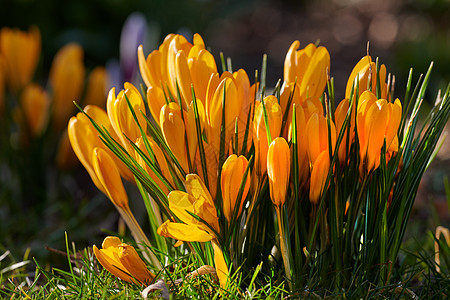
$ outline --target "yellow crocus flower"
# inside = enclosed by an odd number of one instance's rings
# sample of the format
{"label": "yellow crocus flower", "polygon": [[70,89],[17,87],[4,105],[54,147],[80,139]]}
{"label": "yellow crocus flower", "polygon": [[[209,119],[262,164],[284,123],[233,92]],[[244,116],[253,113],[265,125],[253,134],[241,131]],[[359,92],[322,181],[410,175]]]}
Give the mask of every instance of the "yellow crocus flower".
{"label": "yellow crocus flower", "polygon": [[[189,173],[186,177],[186,188],[187,192],[179,191],[173,191],[169,193],[168,198],[170,209],[182,223],[175,222],[168,220],[158,228],[158,234],[168,237],[183,241],[195,242],[206,242],[217,238],[215,234],[220,232],[217,214],[214,202],[208,190],[198,175]],[[199,221],[188,213],[192,213],[203,219],[209,226]],[[214,229],[213,232],[210,227]]]}
{"label": "yellow crocus flower", "polygon": [[142,45],[138,49],[138,58],[140,71],[146,86],[159,89],[163,88],[167,92],[177,99],[177,93],[176,84],[178,83],[182,100],[183,110],[192,101],[191,84],[193,85],[197,98],[204,103],[207,85],[211,74],[217,73],[217,68],[213,56],[205,48],[203,40],[199,34],[194,34],[193,44],[189,43],[183,36],[176,34],[169,34],[159,48],[148,55],[146,60]]}
{"label": "yellow crocus flower", "polygon": [[[299,180],[298,184],[301,185],[306,183],[308,179],[310,174],[310,170],[308,154],[307,147],[307,140],[306,127],[307,121],[303,107],[299,105],[295,105],[296,119],[296,124],[297,134],[296,138],[297,142],[297,150],[298,172]],[[290,124],[289,131],[288,140],[291,141],[292,129],[292,121]]]}
{"label": "yellow crocus flower", "polygon": [[54,126],[54,129],[59,130],[67,122],[75,108],[72,101],[77,101],[81,96],[83,90],[85,77],[85,68],[83,60],[83,50],[80,45],[71,42],[59,50],[54,59],[50,70],[49,81],[53,101],[52,110],[52,122]]}
{"label": "yellow crocus flower", "polygon": [[273,202],[275,206],[280,207],[285,203],[287,190],[289,184],[290,172],[290,151],[289,146],[284,138],[278,137],[273,140],[268,149],[267,156],[267,171],[269,180],[270,190],[270,195]]}
{"label": "yellow crocus flower", "polygon": [[102,249],[98,249],[96,245],[93,246],[94,253],[97,259],[103,267],[115,276],[127,282],[142,285],[149,285],[155,276],[153,273],[148,270],[145,264],[139,256],[136,250],[131,246],[125,243],[122,243],[118,237],[110,236],[105,238],[102,244]]}
{"label": "yellow crocus flower", "polygon": [[44,129],[47,124],[48,118],[48,110],[50,103],[50,99],[48,93],[40,86],[36,84],[32,83],[27,85],[23,91],[20,98],[21,108],[16,111],[21,115],[20,119],[25,123],[26,129],[30,135],[34,137],[38,136],[42,133]]}
{"label": "yellow crocus flower", "polygon": [[385,139],[389,110],[386,100],[382,99],[378,100],[372,92],[366,91],[361,96],[358,104],[357,119],[358,136],[360,147],[361,167],[368,172],[377,168],[378,168],[380,161],[380,153]]}
{"label": "yellow crocus flower", "polygon": [[[221,185],[223,204],[223,212],[228,222],[230,222],[235,208],[240,186],[242,181],[244,178],[244,174],[247,167],[248,163],[247,159],[243,156],[238,156],[232,153],[227,159],[224,163],[222,167],[221,176]],[[241,201],[238,207],[238,211],[237,216],[241,214],[243,204],[245,200],[249,190],[250,184],[250,172],[248,172],[244,186],[242,197],[240,200]]]}
{"label": "yellow crocus flower", "polygon": [[107,96],[107,91],[109,83],[109,77],[106,68],[100,66],[93,69],[90,74],[88,78],[83,104],[86,105],[94,105],[98,106],[102,108],[106,108],[105,105],[105,99]]}
{"label": "yellow crocus flower", "polygon": [[[361,95],[364,91],[368,90],[369,78],[370,76],[371,84],[370,88],[373,93],[377,92],[376,91],[377,80],[376,67],[376,63],[371,60],[373,59],[369,56],[364,56],[355,66],[352,71],[349,77],[347,82],[346,89],[345,98],[349,99],[352,87],[354,87],[354,94],[356,94],[356,80],[359,80],[359,95]],[[381,98],[383,99],[387,99],[388,94],[386,82],[386,68],[384,64],[381,64],[379,73]]]}
{"label": "yellow crocus flower", "polygon": [[[238,93],[234,77],[229,72],[225,72],[220,78],[217,87],[212,79],[208,86],[207,94],[206,107],[205,106],[207,121],[209,126],[208,135],[208,143],[219,150],[220,148],[221,129],[222,123],[224,123],[225,131],[225,148],[227,146],[235,127],[236,118],[238,118],[241,111],[242,103],[242,98],[238,97]],[[225,94],[225,103],[222,102]],[[222,117],[224,114],[224,121]]]}
{"label": "yellow crocus flower", "polygon": [[31,80],[37,65],[40,56],[41,48],[41,38],[39,29],[36,27],[31,27],[28,32],[5,27],[0,30],[0,53],[5,60],[6,66],[6,74],[5,78],[9,87],[12,91],[17,92],[29,83]]}
{"label": "yellow crocus flower", "polygon": [[[128,82],[124,84],[124,90],[121,90],[117,96],[115,94],[115,88],[111,89],[108,95],[107,102],[107,111],[110,122],[120,140],[122,145],[130,154],[134,154],[134,150],[128,139],[135,142],[141,135],[140,127],[146,135],[147,130],[147,123],[142,113],[145,113],[145,105],[141,95],[134,85]],[[127,102],[127,98],[138,120],[137,124]]]}
{"label": "yellow crocus flower", "polygon": [[106,194],[111,201],[118,207],[122,209],[129,209],[128,197],[123,185],[119,171],[110,155],[106,151],[101,148],[94,148],[92,155],[92,162],[95,173]]}
{"label": "yellow crocus flower", "polygon": [[312,167],[311,175],[310,186],[309,198],[311,203],[317,205],[324,190],[326,181],[330,167],[330,163],[329,154],[328,150],[324,150],[319,154]]}
{"label": "yellow crocus flower", "polygon": [[[90,121],[84,114],[80,112],[75,116],[70,119],[68,126],[68,133],[71,145],[76,155],[87,171],[94,183],[100,190],[106,194],[94,171],[92,161],[92,153],[95,147],[101,148],[108,152],[114,160],[116,165],[119,169],[122,176],[129,181],[133,181],[134,177],[131,172],[120,159],[113,154],[99,138],[99,134]],[[113,128],[105,111],[96,106],[88,105],[83,110],[98,124],[105,127],[115,140],[118,140]]]}
{"label": "yellow crocus flower", "polygon": [[326,48],[322,46],[317,47],[313,44],[309,44],[303,49],[297,50],[300,46],[299,40],[295,40],[291,45],[286,55],[284,66],[284,81],[291,83],[297,82],[300,96],[304,99],[314,96],[316,97],[320,97],[325,88],[327,80],[327,72],[330,68],[330,56]]}
{"label": "yellow crocus flower", "polygon": [[[260,102],[256,102],[253,126],[253,139],[255,147],[256,176],[263,176],[267,169],[267,153],[269,145],[268,142],[266,128],[264,118],[264,113],[262,105]],[[268,96],[263,99],[268,118],[268,123],[272,139],[279,136],[281,128],[282,118],[282,111],[277,99],[275,96]]]}
{"label": "yellow crocus flower", "polygon": [[[172,179],[164,154],[158,145],[149,137],[147,137],[148,142],[151,149],[153,153],[155,160],[154,164],[158,166],[161,174],[173,185]],[[137,161],[147,172],[151,178],[155,181],[156,185],[160,187],[165,194],[167,195],[169,191],[167,187],[158,177],[147,164],[141,156],[136,152],[136,157]],[[151,161],[150,156],[145,145],[143,138],[142,137],[137,139],[136,144],[137,146]]]}
{"label": "yellow crocus flower", "polygon": [[[316,114],[318,113],[313,113],[309,119],[306,126],[307,138],[307,147],[308,155],[311,165],[315,165],[314,164],[317,158],[322,151],[329,151],[328,136],[328,130],[327,119],[322,115]],[[332,150],[333,152],[336,142],[336,129],[334,123],[330,120],[330,131],[332,146]]]}
{"label": "yellow crocus flower", "polygon": [[164,138],[167,144],[173,153],[180,164],[185,173],[189,173],[189,166],[187,153],[186,148],[186,127],[181,116],[181,110],[178,104],[171,102],[163,106],[160,113],[159,122]]}
{"label": "yellow crocus flower", "polygon": [[[346,154],[346,150],[350,151],[350,147],[354,139],[355,133],[355,109],[352,109],[351,115],[349,121],[349,132],[346,127],[338,152],[338,155],[340,163],[343,164],[345,161]],[[336,130],[337,135],[339,135],[349,109],[349,99],[343,99],[339,104],[335,110]],[[346,144],[348,139],[348,142],[349,142],[348,149]],[[347,133],[350,134],[347,139]]]}

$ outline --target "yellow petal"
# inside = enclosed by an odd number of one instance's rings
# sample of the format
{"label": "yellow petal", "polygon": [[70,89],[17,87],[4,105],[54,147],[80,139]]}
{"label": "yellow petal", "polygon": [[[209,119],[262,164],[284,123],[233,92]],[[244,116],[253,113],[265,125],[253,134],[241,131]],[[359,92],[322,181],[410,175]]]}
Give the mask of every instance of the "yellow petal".
{"label": "yellow petal", "polygon": [[270,193],[272,201],[276,206],[282,206],[286,199],[286,194],[289,183],[290,171],[290,150],[288,145],[285,139],[281,137],[276,137],[278,138],[274,139],[269,147],[267,155],[267,171],[269,180],[270,188]]}
{"label": "yellow petal", "polygon": [[154,276],[147,268],[145,264],[139,256],[135,248],[127,244],[123,243],[118,246],[118,258],[122,264],[126,269],[139,283],[147,285],[153,280]]}
{"label": "yellow petal", "polygon": [[187,212],[194,213],[194,209],[193,204],[196,200],[190,195],[182,191],[175,190],[169,193],[168,197],[170,210],[183,222],[187,224],[198,224],[197,220]]}
{"label": "yellow petal", "polygon": [[213,247],[214,251],[214,261],[217,277],[218,275],[220,285],[222,289],[226,288],[227,284],[228,277],[229,271],[225,261],[223,253],[219,246],[214,242],[212,242]]}
{"label": "yellow petal", "polygon": [[322,151],[317,158],[312,168],[311,174],[310,189],[309,199],[313,204],[317,205],[324,190],[325,185],[330,166],[329,153],[328,151]]}
{"label": "yellow petal", "polygon": [[[245,170],[248,164],[247,159],[243,156],[238,157],[234,154],[227,158],[222,167],[221,176],[221,185],[223,204],[223,212],[228,222],[230,222],[236,203],[239,191],[240,186],[244,176]],[[247,195],[250,185],[250,172],[247,176],[242,196],[240,204],[238,207],[238,217],[242,210],[242,206]]]}
{"label": "yellow petal", "polygon": [[103,186],[105,191],[107,195],[114,204],[119,207],[123,209],[128,208],[128,198],[125,190],[123,186],[119,172],[114,162],[111,158],[107,153],[107,152],[100,148],[95,148],[92,155],[93,166],[96,174],[99,180]]}
{"label": "yellow petal", "polygon": [[165,237],[170,237],[174,239],[183,241],[192,242],[207,242],[212,240],[214,237],[204,230],[200,229],[196,226],[179,223],[175,223],[168,220],[161,225],[158,229],[158,234]]}
{"label": "yellow petal", "polygon": [[132,278],[123,265],[118,257],[118,250],[116,242],[122,243],[115,237],[106,237],[103,243],[103,249],[98,249],[94,244],[93,249],[94,253],[97,259],[103,267],[115,276],[123,280],[128,282],[132,282]]}

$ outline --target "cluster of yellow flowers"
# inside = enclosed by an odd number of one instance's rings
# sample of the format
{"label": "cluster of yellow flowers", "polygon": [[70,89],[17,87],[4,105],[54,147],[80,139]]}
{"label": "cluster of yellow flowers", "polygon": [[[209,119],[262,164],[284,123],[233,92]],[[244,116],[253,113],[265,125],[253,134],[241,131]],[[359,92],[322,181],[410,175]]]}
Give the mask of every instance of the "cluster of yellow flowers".
{"label": "cluster of yellow flowers", "polygon": [[[323,97],[330,68],[330,57],[327,48],[310,44],[299,51],[299,41],[293,42],[287,53],[284,66],[284,79],[279,89],[272,95],[259,97],[259,82],[252,85],[245,70],[219,72],[212,54],[207,50],[201,36],[195,33],[192,44],[181,35],[169,34],[159,48],[145,57],[142,46],[138,50],[139,67],[147,89],[144,98],[131,83],[126,83],[117,96],[114,88],[109,92],[105,111],[97,106],[89,105],[69,121],[68,130],[73,149],[98,188],[108,196],[124,218],[137,242],[149,243],[131,212],[121,178],[131,182],[144,178],[151,181],[163,207],[153,206],[159,222],[158,234],[185,242],[211,242],[215,253],[214,259],[221,286],[226,285],[231,259],[223,251],[229,252],[225,243],[230,227],[244,212],[249,216],[264,185],[269,183],[270,197],[276,209],[282,238],[281,208],[289,197],[288,186],[297,185],[301,198],[308,198],[312,205],[318,205],[322,196],[327,190],[326,184],[334,149],[338,146],[339,163],[344,166],[348,163],[350,148],[358,133],[361,179],[379,166],[382,149],[386,149],[385,157],[388,161],[399,149],[397,134],[403,109],[398,99],[392,103],[384,64],[378,70],[370,56],[363,57],[353,70],[348,80],[345,97],[335,109],[329,107]],[[131,274],[140,284],[154,278],[142,269],[142,262],[133,253],[131,266],[124,264],[120,248],[129,248],[115,239],[112,243],[108,237],[100,251],[94,246],[96,256],[104,267],[120,278],[132,282]],[[104,130],[121,150],[114,153],[104,138],[100,138],[94,123]],[[291,175],[291,165],[294,160],[298,166],[297,183]],[[163,223],[159,209],[164,209],[168,212],[169,219]],[[341,130],[345,133],[340,145],[335,145]],[[158,259],[152,256],[151,262],[160,270]],[[137,162],[134,167],[124,164],[127,160]],[[283,256],[286,249],[281,237],[280,243]],[[347,117],[351,125],[344,126]]]}
{"label": "cluster of yellow flowers", "polygon": [[[79,44],[71,43],[64,46],[57,52],[52,63],[47,86],[43,87],[32,80],[41,55],[41,41],[40,30],[36,27],[32,27],[28,32],[6,27],[0,30],[0,115],[6,119],[5,113],[11,112],[13,119],[19,128],[18,135],[21,143],[28,144],[34,139],[39,138],[50,125],[52,131],[59,134],[61,130],[65,130],[67,122],[74,112],[75,108],[72,102],[82,98],[84,92],[83,103],[104,106],[104,98],[107,92],[108,76],[105,67],[96,67],[91,71],[85,88],[85,79],[86,70],[83,60],[83,49]],[[67,133],[63,133],[59,146],[57,161],[60,166],[65,167],[69,166],[76,162],[67,137]]]}

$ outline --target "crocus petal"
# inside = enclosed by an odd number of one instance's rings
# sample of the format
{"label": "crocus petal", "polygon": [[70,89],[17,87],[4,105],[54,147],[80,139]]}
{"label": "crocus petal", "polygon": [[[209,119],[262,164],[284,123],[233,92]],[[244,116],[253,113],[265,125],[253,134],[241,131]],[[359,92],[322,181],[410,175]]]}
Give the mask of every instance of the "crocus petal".
{"label": "crocus petal", "polygon": [[269,147],[267,155],[267,171],[269,180],[270,188],[270,193],[272,201],[276,206],[282,206],[286,199],[286,194],[289,183],[290,171],[290,150],[288,145],[285,139],[281,137],[276,137],[278,138],[274,139]]}
{"label": "crocus petal", "polygon": [[[239,191],[240,186],[243,179],[246,168],[248,164],[247,159],[243,156],[236,157],[238,156],[234,154],[227,158],[222,167],[221,180],[221,185],[223,204],[223,212],[228,222],[230,222],[236,203]],[[246,198],[250,185],[250,174],[247,174],[247,176],[240,204],[238,207],[238,217],[242,210],[242,206],[245,198]]]}
{"label": "crocus petal", "polygon": [[323,192],[330,166],[329,154],[328,151],[322,151],[317,158],[314,165],[313,165],[311,173],[310,190],[309,198],[312,203],[317,205]]}
{"label": "crocus petal", "polygon": [[123,209],[128,208],[128,198],[125,190],[123,186],[119,172],[114,162],[111,158],[107,153],[107,152],[100,148],[95,148],[93,152],[93,156],[92,161],[95,172],[107,195],[114,204],[119,207]]}
{"label": "crocus petal", "polygon": [[225,261],[223,253],[220,247],[214,242],[212,242],[213,247],[214,251],[214,262],[217,276],[218,276],[221,288],[225,288],[227,284],[228,277],[229,271]]}
{"label": "crocus petal", "polygon": [[168,220],[159,227],[157,232],[162,236],[169,237],[178,240],[190,242],[206,242],[211,241],[214,237],[207,232],[203,230],[198,228],[197,226],[180,223],[170,222],[172,221]]}
{"label": "crocus petal", "polygon": [[121,263],[139,283],[147,285],[153,280],[154,276],[147,268],[145,264],[139,256],[135,248],[127,244],[123,243],[118,246],[118,257]]}

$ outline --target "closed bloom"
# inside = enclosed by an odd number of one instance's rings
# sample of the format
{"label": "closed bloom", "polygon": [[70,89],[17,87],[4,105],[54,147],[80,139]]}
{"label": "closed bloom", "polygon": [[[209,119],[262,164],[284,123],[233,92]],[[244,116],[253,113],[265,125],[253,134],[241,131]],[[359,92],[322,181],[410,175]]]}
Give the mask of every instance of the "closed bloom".
{"label": "closed bloom", "polygon": [[[296,123],[296,130],[297,134],[296,138],[297,144],[297,151],[298,173],[299,185],[306,183],[309,177],[310,171],[309,161],[307,149],[307,141],[306,126],[307,122],[304,111],[303,107],[299,105],[295,105]],[[293,124],[290,124],[289,133],[289,140],[292,140],[291,136],[293,131],[292,128]]]}
{"label": "closed bloom", "polygon": [[115,276],[127,282],[142,285],[149,285],[154,278],[154,274],[148,270],[145,264],[139,256],[136,250],[131,246],[125,243],[122,243],[118,237],[110,236],[105,238],[102,244],[102,249],[98,249],[94,244],[93,249],[94,253],[97,259],[103,267]]}
{"label": "closed bloom", "polygon": [[31,27],[28,32],[17,29],[13,29],[5,27],[0,30],[0,53],[5,60],[6,66],[5,70],[7,75],[5,78],[10,89],[17,92],[31,81],[40,56],[41,46],[41,38],[39,30],[37,27]]}
{"label": "closed bloom", "polygon": [[273,202],[275,206],[282,206],[286,199],[286,194],[289,183],[290,171],[290,150],[288,145],[285,139],[281,137],[276,137],[272,142],[269,147],[267,155],[267,171],[269,180],[270,188],[270,195]]}
{"label": "closed bloom", "polygon": [[[386,147],[390,153],[398,151],[398,142],[397,133],[401,118],[401,102],[397,99],[394,103],[390,103],[383,99],[377,99],[373,92],[365,91],[360,97],[358,105],[357,118],[358,136],[360,147],[361,164],[362,170],[370,171],[378,168],[380,161],[381,149],[386,139]],[[391,157],[389,153],[388,158]]]}
{"label": "closed bloom", "polygon": [[120,175],[119,171],[110,155],[104,150],[100,148],[95,148],[92,154],[92,161],[94,170],[97,177],[100,183],[103,187],[104,192],[113,203],[118,207],[122,209],[126,209],[129,207],[127,194],[124,188]]}
{"label": "closed bloom", "polygon": [[[352,109],[351,115],[347,126],[344,130],[344,134],[339,148],[338,155],[340,163],[343,164],[345,161],[346,155],[346,151],[350,151],[350,147],[354,139],[355,133],[354,127],[355,125],[355,109]],[[343,128],[343,124],[349,109],[350,109],[349,104],[349,99],[343,99],[339,104],[335,111],[336,132],[338,136]],[[348,148],[346,144],[348,139]],[[347,139],[347,134],[349,135]]]}
{"label": "closed bloom", "polygon": [[[71,145],[76,155],[87,171],[95,185],[103,192],[107,194],[97,177],[94,170],[92,159],[92,154],[95,148],[101,148],[108,152],[115,162],[124,178],[128,180],[134,179],[131,172],[103,143],[99,138],[99,134],[90,121],[84,114],[80,112],[75,116],[70,119],[68,126],[68,133]],[[117,141],[118,139],[109,121],[109,119],[105,111],[98,107],[89,105],[84,108],[85,112],[98,124],[105,127]]]}
{"label": "closed bloom", "polygon": [[248,172],[243,188],[242,199],[237,199],[239,193],[239,189],[244,178],[245,171],[247,167],[248,163],[247,159],[243,156],[238,156],[234,154],[229,156],[225,162],[222,167],[221,180],[221,185],[223,204],[223,212],[228,222],[230,222],[234,210],[236,206],[236,201],[240,201],[238,209],[237,217],[241,214],[243,204],[246,197],[248,193],[250,185],[250,173]]}
{"label": "closed bloom", "polygon": [[310,185],[310,191],[309,196],[310,202],[317,205],[324,190],[326,181],[330,166],[329,152],[326,150],[321,152],[315,161],[312,167]]}
{"label": "closed bloom", "polygon": [[221,129],[222,123],[224,123],[225,131],[225,138],[224,145],[227,146],[232,132],[234,131],[236,118],[238,118],[241,111],[242,103],[242,98],[238,96],[238,92],[234,77],[229,72],[225,72],[219,79],[218,76],[212,76],[208,86],[206,104],[206,112],[207,122],[209,126],[208,135],[208,143],[217,149],[220,150]]}
{"label": "closed bloom", "polygon": [[85,77],[85,68],[83,60],[83,50],[79,44],[74,43],[70,43],[59,50],[54,59],[50,70],[49,83],[51,90],[53,102],[53,106],[52,121],[55,129],[58,130],[67,122],[75,108],[72,101],[78,101],[80,98],[83,90]]}
{"label": "closed bloom", "polygon": [[[264,117],[264,112],[262,104],[260,102],[256,102],[253,126],[253,139],[255,147],[255,154],[256,172],[258,176],[262,176],[267,171],[267,161],[268,141]],[[263,99],[268,118],[268,123],[272,139],[279,136],[281,128],[282,118],[282,111],[277,99],[275,96],[268,96]]]}
{"label": "closed bloom", "polygon": [[284,82],[291,83],[297,82],[300,96],[303,99],[314,96],[316,97],[320,97],[325,88],[327,80],[327,69],[330,70],[330,56],[326,48],[321,46],[317,47],[313,44],[309,44],[303,49],[297,50],[300,46],[299,41],[294,41],[291,45],[286,56],[284,64]]}
{"label": "closed bloom", "polygon": [[[158,228],[158,234],[166,237],[170,237],[178,240],[185,241],[207,242],[217,238],[215,232],[219,233],[219,226],[217,214],[214,202],[208,190],[198,175],[189,173],[186,177],[186,187],[187,193],[182,191],[173,191],[169,193],[168,198],[170,209],[181,222],[179,223],[168,220]],[[209,226],[199,221],[190,214],[188,212],[196,215],[205,221]],[[210,227],[214,229],[213,232]]]}
{"label": "closed bloom", "polygon": [[[364,56],[355,66],[352,71],[347,82],[346,89],[345,98],[349,99],[352,88],[354,88],[354,94],[356,94],[356,81],[359,80],[358,84],[359,88],[359,95],[370,88],[373,93],[375,93],[377,84],[376,63],[371,60],[373,59],[369,56]],[[380,90],[382,99],[387,99],[388,93],[386,82],[386,68],[383,63],[380,67],[379,75],[380,81]],[[369,79],[371,84],[369,85]]]}
{"label": "closed bloom", "polygon": [[[108,95],[107,102],[107,111],[110,122],[125,149],[131,154],[134,154],[134,150],[127,139],[129,139],[134,142],[141,136],[140,127],[146,134],[147,124],[145,117],[141,114],[145,112],[145,105],[141,95],[134,85],[130,83],[124,83],[124,90],[121,90],[117,96],[115,94],[115,88],[111,89]],[[128,107],[127,98],[138,120],[138,124],[135,120],[129,106]]]}
{"label": "closed bloom", "polygon": [[[150,155],[148,152],[145,144],[143,138],[138,138],[136,142],[137,147],[148,157],[150,161],[157,169],[159,174],[163,175],[165,179],[169,180],[170,183],[173,184],[171,175],[163,152],[157,144],[149,137],[147,137],[148,142],[151,150],[154,161],[153,162]],[[154,181],[157,186],[159,186],[166,195],[168,194],[168,188],[161,180],[145,161],[143,157],[136,152],[136,158],[138,163],[146,170],[149,175]]]}
{"label": "closed bloom", "polygon": [[17,113],[19,113],[26,129],[30,135],[35,137],[40,135],[44,129],[47,124],[48,118],[48,110],[50,103],[50,99],[47,93],[41,86],[32,83],[27,86],[22,93],[20,98],[22,110],[17,110]]}
{"label": "closed bloom", "polygon": [[[328,126],[327,122],[327,118],[314,112],[309,119],[306,126],[307,138],[307,146],[308,154],[311,165],[314,165],[317,158],[321,152],[329,150]],[[331,147],[333,152],[336,142],[336,129],[334,124],[330,119],[330,124]]]}
{"label": "closed bloom", "polygon": [[91,72],[88,78],[85,95],[83,103],[85,105],[94,105],[98,106],[102,108],[106,108],[105,105],[105,99],[107,95],[107,91],[109,83],[109,77],[107,72],[104,67],[95,67]]}
{"label": "closed bloom", "polygon": [[173,153],[180,164],[185,173],[189,173],[189,166],[187,153],[186,136],[186,127],[181,116],[182,111],[177,103],[171,102],[167,105],[164,105],[161,110],[159,120],[160,126],[165,140],[167,144]]}

